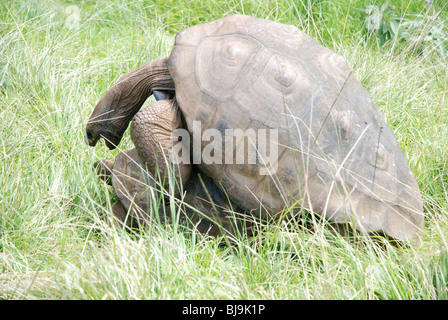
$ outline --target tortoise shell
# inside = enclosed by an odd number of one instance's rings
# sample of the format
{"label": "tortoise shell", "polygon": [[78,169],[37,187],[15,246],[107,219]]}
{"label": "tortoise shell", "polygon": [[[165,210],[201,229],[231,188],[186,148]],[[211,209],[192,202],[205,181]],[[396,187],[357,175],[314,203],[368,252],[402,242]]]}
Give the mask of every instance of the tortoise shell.
{"label": "tortoise shell", "polygon": [[[178,34],[169,61],[169,70],[175,84],[176,98],[193,142],[192,153],[194,164],[226,191],[230,198],[247,211],[260,211],[266,218],[287,209],[301,207],[312,210],[335,222],[352,222],[358,230],[369,232],[381,232],[398,239],[412,239],[423,226],[422,202],[416,181],[394,135],[386,124],[369,95],[354,75],[345,59],[323,46],[293,26],[247,16],[235,15],[186,29]],[[240,129],[245,134],[227,148],[226,142],[235,138],[228,133]],[[211,141],[207,129],[217,129],[224,139]],[[255,140],[265,134],[266,140],[262,150]],[[248,163],[251,152],[258,155],[256,163]],[[243,162],[234,161],[238,155],[246,155]],[[247,130],[255,130],[255,135]]]}

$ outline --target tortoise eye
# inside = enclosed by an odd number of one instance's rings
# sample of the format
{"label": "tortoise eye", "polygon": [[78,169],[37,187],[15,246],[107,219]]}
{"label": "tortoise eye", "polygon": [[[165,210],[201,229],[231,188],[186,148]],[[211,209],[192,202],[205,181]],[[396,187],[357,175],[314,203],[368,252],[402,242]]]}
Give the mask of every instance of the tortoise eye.
{"label": "tortoise eye", "polygon": [[94,137],[93,136],[90,130],[86,130],[87,139],[90,140]]}

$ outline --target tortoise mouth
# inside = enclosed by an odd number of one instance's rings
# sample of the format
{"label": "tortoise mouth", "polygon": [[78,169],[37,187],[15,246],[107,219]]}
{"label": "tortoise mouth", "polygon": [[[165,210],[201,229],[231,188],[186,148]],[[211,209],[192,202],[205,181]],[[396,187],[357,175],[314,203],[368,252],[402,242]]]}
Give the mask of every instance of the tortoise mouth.
{"label": "tortoise mouth", "polygon": [[114,133],[108,130],[103,130],[98,134],[94,134],[92,130],[90,128],[86,127],[84,134],[84,140],[87,145],[92,147],[96,146],[97,143],[102,137],[105,142],[105,144],[108,148],[108,149],[112,150],[116,148],[120,142],[123,134],[121,133]]}
{"label": "tortoise mouth", "polygon": [[117,144],[116,144],[110,140],[106,138],[103,138],[105,142],[105,144],[109,150],[114,150],[117,146]]}
{"label": "tortoise mouth", "polygon": [[86,127],[84,131],[84,140],[87,145],[92,147],[96,145],[99,139],[99,137],[94,136],[92,132],[89,128]]}
{"label": "tortoise mouth", "polygon": [[119,144],[122,138],[123,133],[114,133],[110,131],[106,131],[100,134],[100,135],[103,139],[105,142],[105,144],[109,150],[114,150]]}

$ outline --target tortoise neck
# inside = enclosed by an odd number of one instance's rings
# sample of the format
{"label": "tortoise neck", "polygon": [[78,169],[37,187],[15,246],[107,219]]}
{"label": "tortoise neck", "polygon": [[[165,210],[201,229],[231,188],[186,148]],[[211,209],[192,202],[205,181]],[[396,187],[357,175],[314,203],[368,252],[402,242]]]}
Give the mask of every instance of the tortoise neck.
{"label": "tortoise neck", "polygon": [[86,127],[86,142],[90,145],[94,145],[101,137],[105,138],[107,146],[111,149],[120,142],[123,135],[133,117],[140,109],[148,97],[152,94],[154,90],[160,90],[174,93],[174,83],[170,75],[168,68],[168,59],[166,58],[149,62],[121,77],[115,85],[109,89],[96,106],[90,117]]}
{"label": "tortoise neck", "polygon": [[168,69],[168,58],[148,62],[120,78],[117,83],[106,93],[105,98],[110,95],[109,99],[113,101],[115,112],[121,118],[126,129],[129,123],[133,118],[135,114],[139,111],[146,100],[155,90],[158,90],[174,92],[174,83]]}

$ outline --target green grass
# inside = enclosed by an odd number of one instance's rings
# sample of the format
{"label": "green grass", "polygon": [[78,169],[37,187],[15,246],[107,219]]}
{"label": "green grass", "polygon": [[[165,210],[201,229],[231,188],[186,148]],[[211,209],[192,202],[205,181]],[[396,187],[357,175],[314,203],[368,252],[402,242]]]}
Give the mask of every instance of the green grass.
{"label": "green grass", "polygon": [[[448,262],[447,258],[448,212],[448,87],[448,66],[436,51],[427,56],[419,55],[411,44],[394,41],[380,47],[375,35],[368,34],[363,26],[365,14],[362,10],[375,0],[290,1],[286,0],[130,1],[5,1],[0,6],[0,299],[363,299],[447,299]],[[319,226],[310,232],[285,222],[251,239],[237,239],[233,245],[220,245],[220,239],[205,238],[172,225],[150,225],[139,235],[133,235],[111,226],[102,218],[109,217],[113,191],[99,180],[90,168],[100,158],[112,159],[119,151],[109,152],[104,145],[91,148],[85,145],[82,130],[95,104],[109,87],[123,74],[149,60],[167,56],[171,49],[175,33],[191,25],[212,20],[232,13],[243,13],[295,25],[347,59],[358,78],[367,89],[399,141],[419,184],[425,203],[426,222],[421,246],[413,248],[395,248],[386,243],[384,250],[368,239],[353,244]],[[390,1],[400,15],[414,13],[431,14],[432,8],[420,0]],[[443,7],[443,0],[433,4],[443,20],[448,20],[448,9]],[[120,148],[127,149],[132,145],[127,133]]]}

